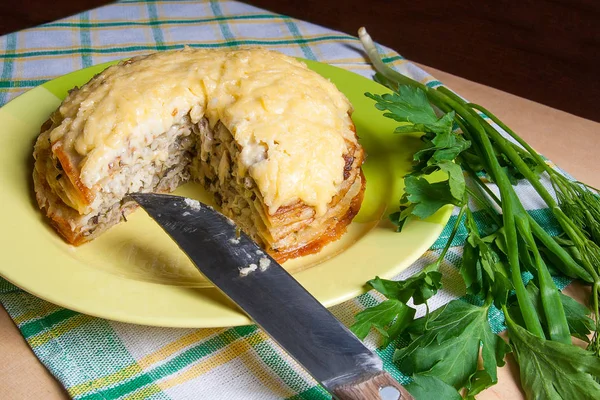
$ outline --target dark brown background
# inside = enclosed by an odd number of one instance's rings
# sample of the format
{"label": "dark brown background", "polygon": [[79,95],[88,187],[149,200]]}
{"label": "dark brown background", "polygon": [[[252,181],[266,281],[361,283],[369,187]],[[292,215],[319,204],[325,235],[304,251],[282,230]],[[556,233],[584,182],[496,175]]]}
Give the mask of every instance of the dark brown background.
{"label": "dark brown background", "polygon": [[[464,0],[460,1],[410,0],[246,0],[251,4],[352,34],[362,25],[366,26],[375,40],[395,49],[406,58],[588,118],[600,121],[600,85],[597,74],[600,70],[600,0],[561,0],[513,1]],[[107,0],[0,0],[0,34],[47,22],[107,3]]]}

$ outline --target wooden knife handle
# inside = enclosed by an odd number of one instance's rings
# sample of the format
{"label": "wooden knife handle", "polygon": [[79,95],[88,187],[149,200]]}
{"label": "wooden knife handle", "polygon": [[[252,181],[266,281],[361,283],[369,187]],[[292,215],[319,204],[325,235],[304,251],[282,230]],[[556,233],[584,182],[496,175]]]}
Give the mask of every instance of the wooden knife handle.
{"label": "wooden knife handle", "polygon": [[340,400],[414,400],[413,396],[401,385],[396,381],[386,372],[382,372],[371,376],[364,380],[345,385],[338,386],[333,391],[334,397]]}

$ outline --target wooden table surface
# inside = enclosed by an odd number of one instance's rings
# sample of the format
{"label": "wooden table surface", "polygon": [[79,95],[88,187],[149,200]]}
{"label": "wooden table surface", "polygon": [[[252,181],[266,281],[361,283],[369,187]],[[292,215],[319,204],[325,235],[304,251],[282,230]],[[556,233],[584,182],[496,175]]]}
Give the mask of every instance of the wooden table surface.
{"label": "wooden table surface", "polygon": [[[599,188],[600,180],[595,161],[600,153],[600,141],[597,136],[600,132],[600,124],[479,84],[454,76],[432,68],[421,66],[430,73],[467,98],[485,106],[497,115],[536,148],[577,178]],[[55,400],[68,398],[66,393],[36,358],[3,308],[0,306],[0,399],[15,400],[26,399]],[[478,396],[480,400],[503,399],[518,400],[524,397],[517,384],[518,374],[515,364],[509,359],[508,365],[501,369],[499,375],[499,384]],[[585,298],[582,287],[576,286],[567,289],[578,299]]]}

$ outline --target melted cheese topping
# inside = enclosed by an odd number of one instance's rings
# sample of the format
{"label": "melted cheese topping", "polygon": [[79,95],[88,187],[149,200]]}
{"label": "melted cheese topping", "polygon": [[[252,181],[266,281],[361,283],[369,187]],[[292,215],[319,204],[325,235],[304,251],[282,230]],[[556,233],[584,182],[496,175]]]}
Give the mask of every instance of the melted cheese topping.
{"label": "melted cheese topping", "polygon": [[[183,50],[163,52],[136,58],[105,70],[80,89],[70,94],[58,110],[59,125],[51,132],[52,144],[61,141],[64,148],[75,155],[81,171],[80,180],[90,189],[107,175],[111,164],[118,159],[126,159],[127,153],[149,146],[154,138],[167,130],[189,113],[194,124],[205,116],[213,127],[220,120],[231,132],[242,150],[236,164],[242,174],[247,172],[255,181],[272,215],[280,206],[289,205],[299,200],[323,213],[343,180],[345,140],[356,142],[350,118],[351,105],[332,83],[307,68],[305,64],[282,54],[261,49],[231,50],[198,50],[187,48]],[[151,153],[153,160],[165,159],[167,154]]]}

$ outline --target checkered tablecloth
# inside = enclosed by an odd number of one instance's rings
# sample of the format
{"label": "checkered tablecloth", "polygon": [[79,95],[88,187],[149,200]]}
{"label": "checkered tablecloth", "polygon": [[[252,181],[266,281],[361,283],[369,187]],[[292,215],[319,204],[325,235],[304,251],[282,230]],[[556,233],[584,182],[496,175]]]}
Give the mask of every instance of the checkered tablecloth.
{"label": "checkered tablecloth", "polygon": [[[178,329],[149,327],[113,322],[77,313],[48,303],[20,290],[0,278],[0,300],[37,356],[76,399],[325,399],[331,398],[312,378],[256,326],[213,329]],[[132,0],[113,4],[34,28],[0,37],[0,106],[29,89],[58,76],[99,63],[160,50],[179,48],[185,45],[208,48],[259,45],[291,55],[332,64],[368,77],[373,74],[355,37],[233,1],[154,1]],[[456,297],[464,297],[465,290],[457,270],[465,235],[462,229],[456,238],[444,264],[445,288],[430,304],[434,308]],[[380,48],[385,61],[407,75],[432,86],[441,84],[388,48]],[[348,326],[357,312],[381,300],[376,293],[368,293],[331,309]],[[548,212],[529,187],[520,185],[518,189],[531,213],[545,228],[554,229]],[[373,333],[365,342],[382,357],[386,369],[402,383],[408,381],[392,364],[393,346],[378,349],[378,338]],[[447,241],[450,229],[446,228],[431,250],[400,276],[407,277],[432,260]],[[502,315],[496,312],[489,320],[495,332],[503,329]]]}

